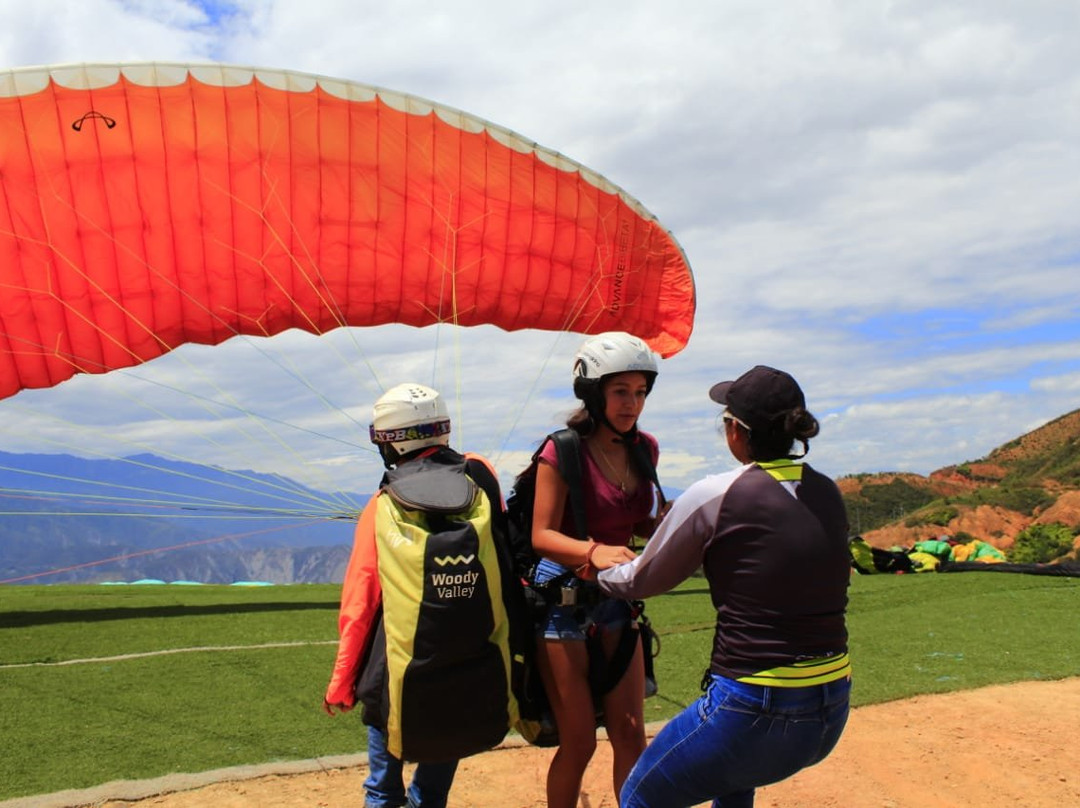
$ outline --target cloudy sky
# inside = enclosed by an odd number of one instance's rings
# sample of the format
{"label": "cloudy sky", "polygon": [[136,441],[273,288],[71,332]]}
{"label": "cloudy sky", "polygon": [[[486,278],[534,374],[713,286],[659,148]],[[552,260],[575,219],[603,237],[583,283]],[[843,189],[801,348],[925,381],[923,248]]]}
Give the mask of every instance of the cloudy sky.
{"label": "cloudy sky", "polygon": [[[91,61],[218,61],[339,77],[417,95],[498,123],[592,168],[642,202],[681,243],[694,271],[699,307],[690,346],[666,362],[641,424],[662,442],[661,478],[675,489],[733,464],[717,436],[708,386],[763,362],[797,376],[823,426],[808,460],[832,476],[889,470],[923,473],[970,459],[1080,406],[1080,14],[1075,0],[777,0],[717,0],[512,3],[307,0],[184,3],[161,0],[0,0],[0,68]],[[371,403],[381,388],[409,379],[435,384],[454,400],[455,445],[490,454],[508,481],[540,438],[573,408],[568,381],[578,336],[384,328],[320,341],[305,336],[182,351],[132,372],[74,381],[0,402],[0,450],[119,456],[144,451],[241,468],[279,471],[321,488],[371,489],[380,469],[365,439]],[[334,356],[350,351],[347,372]]]}

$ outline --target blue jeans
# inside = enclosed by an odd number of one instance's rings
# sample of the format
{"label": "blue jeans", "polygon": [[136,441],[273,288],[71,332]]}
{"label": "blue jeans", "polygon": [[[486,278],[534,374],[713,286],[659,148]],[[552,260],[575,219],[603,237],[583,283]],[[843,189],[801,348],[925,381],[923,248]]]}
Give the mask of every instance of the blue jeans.
{"label": "blue jeans", "polygon": [[368,725],[368,745],[369,777],[364,781],[365,795],[365,808],[445,808],[458,763],[454,760],[442,763],[418,763],[411,784],[406,792],[404,785],[402,761],[388,752],[385,731]]}
{"label": "blue jeans", "polygon": [[697,805],[712,799],[713,808],[752,808],[755,788],[783,780],[803,768],[818,763],[830,753],[841,736],[849,711],[850,678],[807,688],[782,688],[751,685],[711,674],[705,694],[669,722],[646,748],[621,790],[620,808],[673,808]]}

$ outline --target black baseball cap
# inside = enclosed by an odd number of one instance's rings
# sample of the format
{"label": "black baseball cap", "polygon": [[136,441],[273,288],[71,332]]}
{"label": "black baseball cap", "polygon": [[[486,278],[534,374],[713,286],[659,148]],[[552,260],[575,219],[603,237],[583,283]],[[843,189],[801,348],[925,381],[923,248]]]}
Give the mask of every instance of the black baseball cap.
{"label": "black baseball cap", "polygon": [[734,416],[750,428],[765,431],[771,430],[777,420],[792,410],[806,407],[803,391],[789,373],[759,364],[735,380],[719,382],[710,388],[709,395],[712,400],[724,406]]}

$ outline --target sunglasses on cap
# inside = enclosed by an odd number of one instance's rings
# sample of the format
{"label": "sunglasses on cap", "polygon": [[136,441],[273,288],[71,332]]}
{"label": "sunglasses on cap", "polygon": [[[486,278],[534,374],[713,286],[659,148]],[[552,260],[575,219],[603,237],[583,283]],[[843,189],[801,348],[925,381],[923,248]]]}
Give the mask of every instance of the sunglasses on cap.
{"label": "sunglasses on cap", "polygon": [[750,426],[740,419],[732,414],[729,410],[726,410],[720,415],[724,422],[732,422],[743,428],[748,432],[752,431]]}

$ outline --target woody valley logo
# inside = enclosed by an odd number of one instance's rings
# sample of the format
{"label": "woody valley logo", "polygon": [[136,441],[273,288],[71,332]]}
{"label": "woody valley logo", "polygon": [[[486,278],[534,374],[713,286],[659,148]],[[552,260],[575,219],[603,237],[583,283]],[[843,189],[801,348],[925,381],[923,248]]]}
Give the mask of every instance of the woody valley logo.
{"label": "woody valley logo", "polygon": [[441,567],[449,564],[454,565],[469,564],[475,559],[475,555],[470,554],[468,555],[447,556],[439,557],[434,557],[434,562]]}
{"label": "woody valley logo", "polygon": [[[431,580],[439,599],[471,598],[474,592],[481,573],[475,571],[466,571],[453,573],[440,572],[431,574]],[[434,560],[439,566],[467,564],[475,559],[475,555],[461,556],[435,557]]]}

